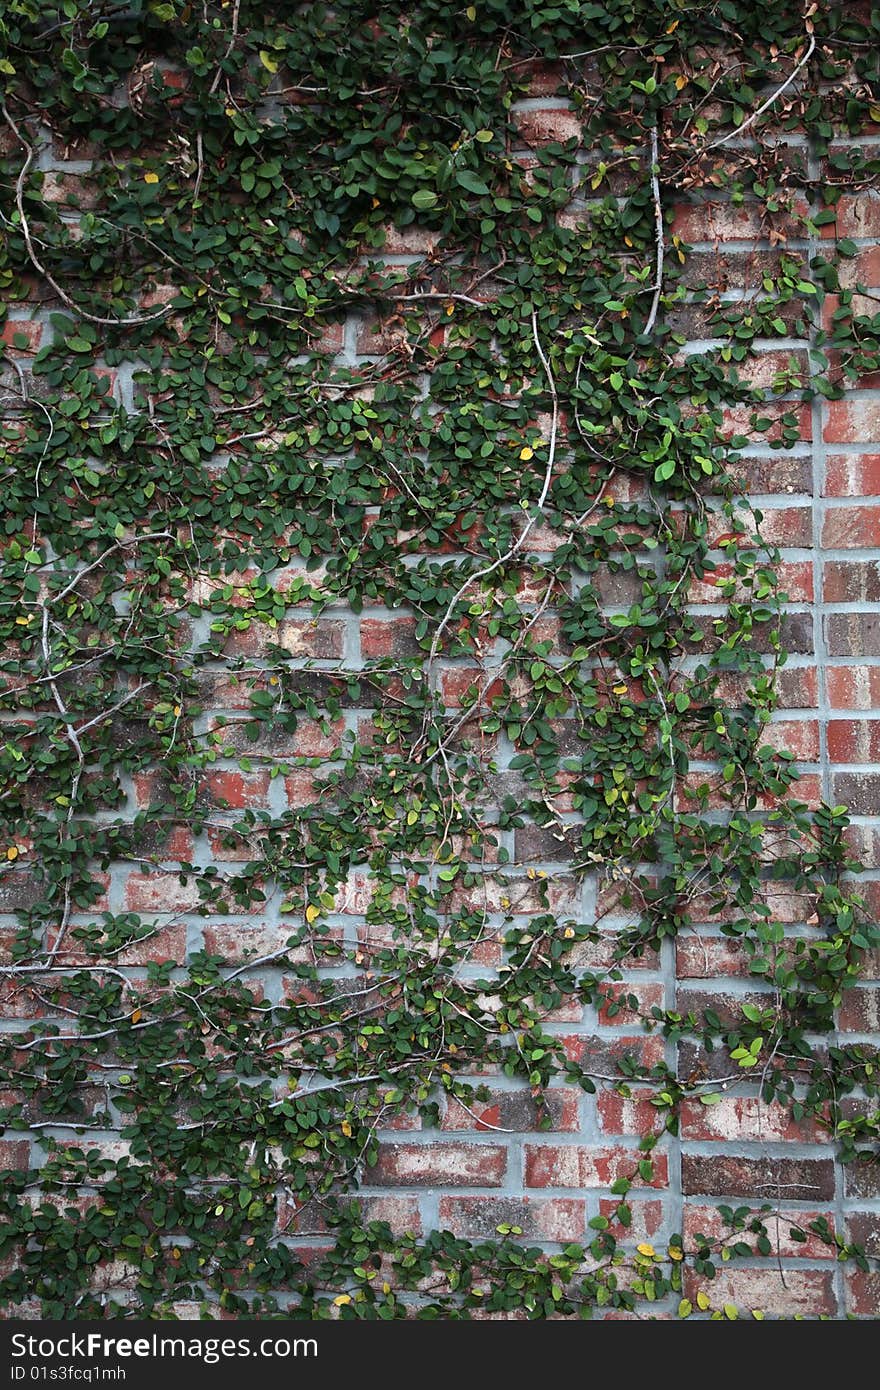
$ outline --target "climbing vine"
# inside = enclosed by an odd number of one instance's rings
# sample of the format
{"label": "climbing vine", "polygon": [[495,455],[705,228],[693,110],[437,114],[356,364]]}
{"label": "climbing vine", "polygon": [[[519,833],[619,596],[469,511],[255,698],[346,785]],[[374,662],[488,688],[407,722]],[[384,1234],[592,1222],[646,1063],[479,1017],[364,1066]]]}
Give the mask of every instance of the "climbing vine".
{"label": "climbing vine", "polygon": [[[181,1301],[255,1317],[578,1316],[666,1301],[682,1315],[737,1316],[711,1299],[711,1278],[723,1261],[772,1252],[765,1208],[728,1210],[725,1235],[632,1248],[629,1192],[655,1182],[657,1145],[686,1101],[711,1105],[738,1080],[825,1130],[846,1161],[863,1162],[878,1133],[875,1050],[835,1038],[835,1008],[879,936],[853,883],[845,807],[801,801],[795,760],[767,737],[787,641],[778,556],[747,497],[746,444],[785,449],[800,440],[803,399],[836,396],[880,363],[880,318],[838,272],[856,246],[834,235],[838,197],[877,181],[876,148],[856,138],[880,122],[880,10],[873,6],[644,0],[302,5],[250,0],[8,0],[2,17],[1,276],[8,307],[3,361],[0,814],[4,860],[0,906],[19,917],[2,971],[11,1030],[0,1035],[6,1135],[34,1135],[41,1157],[4,1184],[0,1295],[11,1312],[31,1299],[47,1317],[172,1316]],[[658,1121],[611,1187],[612,1213],[592,1220],[592,1241],[545,1253],[503,1226],[492,1240],[396,1234],[356,1204],[380,1157],[379,1130],[438,1121],[443,1100],[472,1112],[493,1069],[525,1083],[537,1126],[548,1127],[556,1087],[649,1099]],[[626,983],[626,967],[690,931],[698,902],[747,957],[758,998],[730,1019],[642,1004]],[[733,300],[707,286],[671,209],[709,190],[759,224],[778,257],[756,257],[750,293]],[[570,1005],[637,1024],[665,1041],[664,1059],[571,1057],[551,1018]],[[565,123],[542,138],[522,117],[535,90],[566,98]],[[810,929],[788,936],[771,908],[776,892],[803,897]],[[800,1232],[867,1268],[866,1257],[822,1220]],[[791,337],[809,343],[762,379],[757,349]],[[676,1043],[690,1040],[706,1061],[690,1072],[676,1064]]]}

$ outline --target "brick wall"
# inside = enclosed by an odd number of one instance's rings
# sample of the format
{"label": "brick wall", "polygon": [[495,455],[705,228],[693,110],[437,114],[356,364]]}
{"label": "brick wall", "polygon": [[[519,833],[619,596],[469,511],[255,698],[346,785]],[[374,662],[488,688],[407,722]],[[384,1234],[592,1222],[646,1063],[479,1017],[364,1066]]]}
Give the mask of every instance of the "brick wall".
{"label": "brick wall", "polygon": [[[800,411],[802,440],[786,450],[755,441],[742,451],[739,472],[781,549],[790,658],[780,678],[781,703],[767,737],[798,757],[805,801],[847,802],[853,811],[851,846],[865,866],[865,893],[880,908],[880,384],[869,378],[842,400],[808,405],[771,400],[767,412]],[[633,1237],[660,1245],[670,1232],[719,1231],[718,1206],[768,1201],[780,1259],[741,1265],[719,1279],[728,1300],[782,1314],[877,1313],[878,1280],[839,1266],[821,1241],[791,1241],[788,1224],[825,1213],[841,1229],[880,1253],[880,1169],[841,1169],[821,1132],[759,1102],[748,1083],[723,1081],[732,1068],[722,1053],[706,1055],[683,1043],[678,1065],[719,1075],[723,1098],[712,1107],[686,1102],[680,1137],[662,1139],[653,1180],[632,1192]],[[417,1233],[441,1226],[467,1237],[493,1236],[500,1224],[518,1226],[531,1244],[584,1240],[590,1219],[609,1211],[608,1184],[632,1169],[638,1139],[658,1123],[654,1108],[636,1093],[627,1100],[605,1085],[594,1098],[558,1085],[550,1094],[550,1130],[540,1130],[527,1087],[490,1074],[491,1100],[471,1110],[447,1099],[438,1133],[407,1122],[380,1134],[379,1160],[361,1189],[370,1214]],[[245,947],[271,953],[288,936],[287,922],[269,907],[260,918],[195,913],[196,899],[175,877],[121,866],[106,875],[103,903],[155,917],[156,935],[117,959],[118,968],[138,972],[148,960],[180,959],[202,945],[235,958]],[[699,929],[625,971],[622,988],[643,1003],[682,1010],[710,1006],[721,1014],[756,995],[742,958],[708,910]],[[733,299],[753,291],[754,266],[779,254],[749,205],[734,207],[715,191],[676,195],[667,225],[690,245],[687,276]],[[371,710],[348,707],[326,733],[310,719],[259,749],[261,765],[242,771],[234,723],[223,734],[223,754],[202,781],[200,795],[230,809],[298,807],[312,795],[307,772],[269,779],[272,759],[332,752],[345,729],[368,727]],[[300,667],[358,670],[383,656],[411,651],[414,616],[367,607],[360,616],[336,607],[313,621],[310,606],[292,606],[275,637]],[[603,922],[609,933],[629,919],[610,884],[573,879],[564,845],[534,826],[500,835],[526,895],[516,906],[524,921],[539,905],[528,897],[529,871],[546,873],[555,910]],[[572,1006],[547,1023],[572,1054],[609,1073],[622,1052],[675,1062],[672,1048],[637,1027],[627,1010],[590,1016]],[[868,191],[841,199],[838,227],[859,248],[846,273],[880,292],[880,195]],[[579,123],[563,101],[542,94],[517,104],[524,147],[579,133]],[[842,1002],[838,1027],[849,1040],[877,1041],[880,1027],[880,961]],[[364,921],[371,887],[358,875],[339,896],[329,920],[333,934],[367,948],[375,930]],[[382,350],[387,328],[376,335],[366,315],[354,313],[320,345],[340,363],[353,364]],[[51,304],[14,306],[2,335],[24,372],[46,329]],[[90,166],[58,149],[42,155],[48,200],[80,195]],[[206,671],[205,725],[241,714],[241,695],[220,661]],[[280,1202],[280,1227],[307,1248],[327,1243],[318,1212],[292,1210]],[[717,352],[719,342],[699,336],[709,323],[704,306],[685,300],[675,310],[692,352]],[[14,910],[28,901],[26,866],[0,884],[0,934],[11,935]],[[389,235],[384,254],[402,265],[431,251],[433,238],[413,229]],[[767,342],[755,369],[770,372],[792,353],[806,367],[811,342],[795,338]],[[209,832],[195,845],[181,828],[174,853],[216,859],[221,867],[237,855]],[[771,910],[793,937],[809,928],[809,904],[777,893]],[[474,677],[462,662],[442,673],[443,689],[453,707]],[[130,409],[137,409],[129,363],[109,375],[109,390]],[[132,813],[156,800],[155,779],[143,774],[128,788]],[[230,637],[227,651],[259,659],[262,628]],[[486,898],[491,922],[501,921],[505,892],[488,880]],[[284,996],[284,972],[265,969],[262,987],[270,1000]],[[2,1150],[8,1163],[25,1157],[25,1138],[10,1134]],[[8,1012],[16,1020],[38,1006],[13,989]],[[710,613],[716,596],[710,586],[697,586],[694,602]],[[794,229],[786,248],[810,255],[818,250]],[[475,970],[497,967],[499,954],[488,945]],[[583,952],[582,966],[601,964],[602,947]],[[89,1137],[115,1153],[112,1134]],[[577,820],[561,799],[561,819]],[[607,601],[626,599],[611,586]]]}

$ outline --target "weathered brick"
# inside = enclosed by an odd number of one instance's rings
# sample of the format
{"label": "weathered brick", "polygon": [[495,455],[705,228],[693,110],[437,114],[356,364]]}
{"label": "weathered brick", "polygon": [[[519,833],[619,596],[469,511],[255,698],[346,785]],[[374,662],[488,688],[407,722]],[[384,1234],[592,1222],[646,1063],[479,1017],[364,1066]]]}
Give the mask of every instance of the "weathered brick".
{"label": "weathered brick", "polygon": [[[822,532],[822,545],[830,549],[837,548],[852,549],[875,548],[880,546],[880,506],[845,506],[826,509]],[[878,413],[878,425],[880,425],[880,413]]]}
{"label": "weathered brick", "polygon": [[851,454],[828,454],[826,462],[825,495],[833,497],[868,496],[880,496],[880,453],[855,453]]}
{"label": "weathered brick", "polygon": [[579,1093],[572,1088],[564,1089],[552,1088],[544,1093],[540,1109],[528,1091],[495,1091],[489,1101],[470,1100],[464,1103],[450,1096],[447,1101],[442,1120],[443,1130],[490,1130],[495,1129],[525,1132],[537,1130],[542,1117],[550,1119],[549,1130],[574,1132],[578,1126],[578,1107]]}
{"label": "weathered brick", "polygon": [[756,1158],[716,1154],[709,1156],[685,1152],[682,1156],[682,1189],[684,1193],[748,1198],[756,1202],[793,1200],[828,1201],[835,1195],[834,1164],[831,1158],[770,1157]]}
{"label": "weathered brick", "polygon": [[829,443],[880,444],[880,398],[859,399],[845,398],[827,403],[823,438]]}
{"label": "weathered brick", "polygon": [[582,135],[582,122],[575,113],[566,109],[549,107],[541,109],[516,110],[514,114],[515,122],[525,143],[532,145],[544,145],[554,142],[563,143],[570,139],[580,140]]}
{"label": "weathered brick", "polygon": [[[827,1244],[809,1230],[810,1224],[825,1214],[819,1209],[810,1210],[778,1208],[761,1214],[758,1210],[761,1204],[756,1203],[756,1216],[765,1226],[773,1255],[783,1259],[801,1258],[819,1261],[834,1260],[836,1247]],[[686,1245],[691,1245],[698,1234],[709,1240],[742,1240],[754,1248],[756,1237],[749,1231],[733,1233],[733,1228],[725,1223],[717,1206],[687,1202],[684,1207],[683,1229]],[[800,1240],[791,1234],[793,1228],[807,1240]]]}
{"label": "weathered brick", "polygon": [[880,760],[880,720],[852,719],[833,719],[828,722],[827,736],[829,757],[836,762],[847,763],[876,762]]}
{"label": "weathered brick", "polygon": [[880,815],[880,773],[859,773],[837,772],[833,774],[834,801],[845,804],[853,813],[864,815]]}
{"label": "weathered brick", "polygon": [[880,603],[880,561],[842,561],[830,560],[825,562],[823,569],[823,598],[826,603],[855,603],[859,602]]}
{"label": "weathered brick", "polygon": [[654,1177],[648,1185],[638,1178],[637,1168],[640,1155],[636,1151],[620,1147],[598,1148],[582,1145],[553,1146],[528,1144],[525,1149],[525,1186],[531,1188],[581,1188],[606,1187],[621,1177],[635,1178],[635,1186],[665,1187],[668,1182],[667,1160],[663,1152],[653,1155]]}
{"label": "weathered brick", "polygon": [[573,1198],[549,1198],[545,1200],[526,1197],[468,1197],[441,1197],[439,1209],[440,1226],[458,1236],[480,1239],[499,1239],[498,1227],[504,1225],[521,1227],[524,1240],[560,1243],[584,1241],[586,1233],[586,1213],[584,1200]]}
{"label": "weathered brick", "polygon": [[860,613],[832,614],[826,617],[825,622],[827,650],[830,656],[849,656],[860,657],[880,655],[880,612]]}
{"label": "weathered brick", "polygon": [[681,1110],[681,1133],[684,1140],[714,1140],[732,1143],[739,1141],[774,1142],[785,1141],[818,1141],[823,1133],[815,1123],[805,1119],[799,1122],[793,1121],[787,1107],[778,1103],[770,1104],[755,1096],[726,1096],[709,1106],[697,1100],[684,1100]]}
{"label": "weathered brick", "polygon": [[698,1291],[705,1292],[714,1308],[732,1304],[748,1312],[753,1309],[782,1317],[834,1315],[837,1309],[832,1273],[818,1270],[778,1269],[768,1263],[766,1268],[723,1270],[709,1284],[689,1270],[686,1274],[685,1291],[694,1302]]}
{"label": "weathered brick", "polygon": [[498,1187],[502,1183],[507,1165],[507,1149],[501,1145],[479,1145],[458,1142],[418,1145],[402,1143],[384,1143],[379,1145],[377,1164],[364,1175],[371,1185],[413,1187]]}
{"label": "weathered brick", "polygon": [[829,703],[832,709],[870,709],[880,706],[880,667],[851,665],[853,666],[829,666],[826,670],[826,686]]}

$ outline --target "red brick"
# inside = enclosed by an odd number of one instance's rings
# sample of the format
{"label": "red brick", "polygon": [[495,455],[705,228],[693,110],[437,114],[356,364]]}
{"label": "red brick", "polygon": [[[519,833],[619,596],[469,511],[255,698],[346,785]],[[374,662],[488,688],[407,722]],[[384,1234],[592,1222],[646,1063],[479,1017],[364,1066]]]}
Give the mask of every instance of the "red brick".
{"label": "red brick", "polygon": [[880,1317],[880,1272],[873,1270],[865,1273],[850,1266],[845,1270],[846,1288],[846,1307],[849,1312],[874,1319]]}
{"label": "red brick", "polygon": [[[650,1242],[654,1240],[664,1225],[665,1213],[663,1201],[658,1199],[631,1199],[626,1199],[630,1210],[630,1226],[625,1228],[627,1240],[633,1242]],[[599,1213],[612,1221],[617,1209],[619,1199],[609,1198],[601,1198],[599,1204]],[[619,1235],[622,1228],[617,1227],[614,1234]]]}
{"label": "red brick", "polygon": [[439,1222],[441,1229],[447,1229],[457,1236],[481,1239],[498,1239],[500,1234],[497,1229],[499,1225],[520,1226],[523,1239],[560,1243],[583,1242],[586,1232],[586,1214],[584,1200],[574,1198],[553,1198],[543,1199],[508,1197],[467,1197],[441,1197],[439,1209]]}
{"label": "red brick", "polygon": [[[44,324],[31,320],[8,320],[0,330],[0,340],[5,345],[7,356],[14,357],[35,353],[40,348]],[[27,345],[23,347],[15,347],[12,340],[21,334],[27,341]]]}
{"label": "red brick", "polygon": [[380,658],[394,656],[406,657],[416,655],[420,649],[414,637],[416,622],[414,618],[403,617],[394,619],[377,619],[365,618],[361,620],[360,627],[361,650],[365,658]]}
{"label": "red brick", "polygon": [[495,698],[503,693],[503,684],[501,680],[491,681],[484,691],[487,679],[485,672],[479,668],[456,668],[444,670],[441,675],[441,686],[444,702],[449,708],[457,708],[473,704],[477,695],[482,692],[481,708],[485,708]]}
{"label": "red brick", "polygon": [[[172,960],[180,964],[186,960],[186,927],[180,923],[163,926],[113,954],[112,962],[115,967],[135,967]],[[96,956],[87,952],[76,940],[75,932],[67,932],[59,958],[64,965],[96,967]],[[54,934],[49,931],[49,945],[53,944]]]}
{"label": "red brick", "polygon": [[[603,987],[603,995],[609,1002],[604,1004],[598,1011],[598,1020],[606,1026],[618,1027],[623,1026],[631,1027],[634,1018],[644,1015],[654,1006],[662,1007],[664,997],[664,985],[654,982],[630,982],[613,984]],[[621,1006],[617,1012],[609,1012],[614,1005],[609,1001],[619,1002]],[[630,996],[636,1000],[636,1009],[629,1002]]]}
{"label": "red brick", "polygon": [[868,454],[828,454],[826,462],[826,478],[824,492],[826,496],[880,496],[880,453]]}
{"label": "red brick", "polygon": [[30,1141],[25,1140],[0,1140],[0,1171],[9,1172],[15,1169],[27,1169],[31,1166],[30,1159]]}
{"label": "red brick", "polygon": [[860,987],[850,989],[844,992],[840,1007],[839,1019],[841,1029],[847,1032],[880,1033],[880,989]]}
{"label": "red brick", "polygon": [[619,1178],[626,1177],[634,1180],[636,1186],[665,1187],[668,1183],[667,1157],[663,1153],[653,1155],[654,1177],[648,1185],[638,1178],[637,1167],[641,1154],[633,1150],[620,1147],[600,1148],[583,1145],[560,1146],[527,1144],[525,1148],[525,1186],[531,1188],[570,1188],[607,1187]]}
{"label": "red brick", "polygon": [[783,1317],[790,1317],[795,1314],[814,1316],[821,1314],[833,1316],[837,1308],[832,1272],[798,1269],[779,1270],[767,1262],[765,1267],[754,1269],[723,1270],[709,1283],[687,1269],[685,1279],[685,1293],[695,1305],[698,1290],[704,1292],[715,1309],[729,1303],[735,1305],[747,1316],[752,1309]]}
{"label": "red brick", "polygon": [[687,1099],[681,1105],[681,1133],[684,1140],[712,1140],[734,1143],[738,1141],[772,1142],[789,1141],[819,1142],[824,1133],[815,1123],[805,1119],[798,1123],[791,1118],[788,1107],[779,1103],[767,1103],[758,1097],[741,1097],[725,1096],[715,1104],[705,1105],[698,1100]]}
{"label": "red brick", "polygon": [[804,1200],[815,1202],[832,1200],[835,1190],[834,1162],[831,1158],[805,1158],[788,1156],[755,1158],[734,1156],[720,1153],[709,1156],[685,1152],[682,1156],[682,1189],[685,1194],[703,1194],[724,1197],[742,1197],[754,1202]]}
{"label": "red brick", "polygon": [[825,603],[838,603],[853,602],[880,603],[880,562],[873,560],[858,561],[854,560],[836,561],[832,560],[825,563],[823,571],[823,599]]}
{"label": "red brick", "polygon": [[217,770],[203,778],[201,785],[201,794],[220,806],[225,804],[234,809],[256,808],[265,806],[269,792],[270,779],[268,772],[256,772],[246,773],[229,770]]}
{"label": "red brick", "polygon": [[[766,213],[764,205],[758,202],[747,202],[737,205],[712,201],[675,205],[672,229],[686,244],[701,241],[728,241],[743,240],[752,242],[767,235],[768,228],[772,226],[790,235],[803,231],[796,220],[786,213],[772,216]],[[794,202],[797,214],[805,214],[809,211],[806,200],[799,195]]]}
{"label": "red brick", "polygon": [[846,398],[827,403],[827,414],[822,437],[826,442],[859,444],[880,442],[880,398],[864,398],[856,400]]}
{"label": "red brick", "polygon": [[847,806],[853,814],[872,816],[880,815],[880,773],[868,772],[835,772],[832,777],[833,795],[836,801]]}
{"label": "red brick", "polygon": [[435,1143],[424,1145],[385,1143],[380,1144],[376,1166],[365,1171],[365,1181],[370,1185],[412,1187],[496,1187],[501,1185],[506,1171],[508,1154],[505,1146],[458,1143]]}
{"label": "red brick", "polygon": [[733,939],[708,937],[697,934],[678,937],[676,941],[676,974],[679,979],[691,978],[748,977],[750,959],[740,943]]}
{"label": "red brick", "polygon": [[578,1127],[578,1110],[579,1092],[571,1088],[550,1088],[542,1097],[544,1103],[540,1111],[529,1091],[494,1091],[490,1101],[467,1100],[466,1105],[452,1097],[448,1097],[442,1123],[443,1130],[463,1130],[490,1131],[492,1127],[519,1132],[537,1131],[540,1115],[550,1116],[550,1131],[576,1131]]}
{"label": "red brick", "polygon": [[136,912],[188,912],[198,907],[201,900],[196,884],[191,876],[184,886],[176,875],[155,873],[150,875],[131,872],[126,884],[125,899],[127,909]]}
{"label": "red brick", "polygon": [[637,1095],[631,1098],[624,1097],[613,1091],[604,1091],[599,1094],[596,1105],[600,1129],[603,1134],[611,1136],[640,1136],[651,1133],[659,1135],[664,1125],[664,1115],[648,1098],[641,1098]]}
{"label": "red brick", "polygon": [[[222,956],[231,963],[272,954],[286,949],[286,942],[302,924],[293,914],[277,921],[241,924],[217,924],[204,927],[204,947],[208,952]],[[311,960],[311,950],[305,946],[289,948],[290,960],[305,961]],[[341,932],[337,931],[334,937],[341,940]]]}
{"label": "red brick", "polygon": [[344,323],[330,323],[322,326],[316,338],[309,338],[309,351],[320,354],[335,355],[342,350],[344,343]]}
{"label": "red brick", "polygon": [[826,671],[826,685],[829,703],[833,709],[868,709],[880,706],[880,667],[859,666],[855,665],[842,667],[829,666]]}
{"label": "red brick", "polygon": [[[782,561],[776,568],[776,576],[780,590],[786,594],[790,602],[812,602],[814,596],[813,567],[812,561]],[[737,578],[734,563],[717,561],[713,570],[700,580],[692,580],[688,587],[689,602],[696,604],[716,604],[723,601],[719,586]],[[737,581],[734,588],[734,595],[739,602],[749,602],[754,590]],[[790,544],[797,545],[799,541],[795,540]]]}
{"label": "red brick", "polygon": [[[875,1268],[863,1273],[850,1265],[845,1267],[846,1289],[846,1305],[848,1310],[859,1315],[876,1318],[880,1313],[880,1270]],[[875,1261],[880,1257],[880,1212],[852,1212],[847,1215],[847,1234],[850,1241],[861,1246],[870,1260]]]}
{"label": "red brick", "polygon": [[[828,1245],[809,1231],[810,1223],[827,1214],[816,1210],[783,1209],[760,1214],[756,1209],[756,1216],[764,1225],[773,1248],[773,1255],[784,1259],[797,1258],[816,1260],[835,1260],[837,1247]],[[683,1232],[686,1248],[694,1248],[696,1234],[701,1234],[709,1240],[729,1240],[743,1241],[754,1248],[756,1236],[747,1230],[734,1234],[733,1228],[725,1224],[717,1206],[685,1203],[683,1217]],[[799,1241],[790,1234],[794,1227],[807,1236],[806,1241]]]}
{"label": "red brick", "polygon": [[[874,548],[880,546],[880,505],[871,507],[867,506],[836,507],[826,511],[823,525],[822,538],[823,546],[830,549],[835,548],[853,549]],[[880,402],[877,404],[877,423],[880,428]]]}
{"label": "red brick", "polygon": [[764,727],[760,745],[770,747],[793,754],[799,762],[817,762],[819,755],[819,726],[817,720],[775,720]]}
{"label": "red brick", "polygon": [[843,194],[834,207],[836,214],[836,222],[825,225],[821,228],[823,238],[880,238],[880,196],[875,188],[853,194]]}
{"label": "red brick", "polygon": [[541,109],[519,110],[514,112],[514,120],[525,143],[532,145],[543,145],[554,142],[563,143],[570,139],[581,139],[583,131],[582,121],[574,112],[565,109],[545,108]]}
{"label": "red brick", "polygon": [[402,229],[398,228],[392,224],[387,224],[383,229],[385,236],[384,250],[387,254],[400,255],[428,255],[436,248],[440,234],[436,231],[412,225]]}
{"label": "red brick", "polygon": [[829,720],[827,731],[829,756],[833,760],[840,763],[880,762],[880,719],[857,719],[835,720]]}

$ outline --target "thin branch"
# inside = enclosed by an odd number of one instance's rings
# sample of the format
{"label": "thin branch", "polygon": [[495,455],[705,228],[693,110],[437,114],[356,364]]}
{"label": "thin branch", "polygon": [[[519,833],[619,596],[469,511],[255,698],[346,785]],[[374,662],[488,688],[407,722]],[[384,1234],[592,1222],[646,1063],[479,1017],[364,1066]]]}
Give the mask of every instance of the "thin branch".
{"label": "thin branch", "polygon": [[665,248],[664,243],[663,209],[661,200],[658,174],[659,162],[657,129],[655,125],[651,130],[651,186],[654,206],[656,253],[656,269],[653,290],[653,297],[648,317],[643,332],[649,336],[653,331],[657,317],[662,289]]}
{"label": "thin branch", "polygon": [[776,91],[762,103],[755,110],[743,123],[734,130],[714,141],[705,148],[704,153],[720,146],[739,136],[773,106],[788,88],[811,57],[816,47],[816,40],[815,35],[811,33],[809,37],[809,44],[806,52],[796,65],[788,77]]}
{"label": "thin branch", "polygon": [[428,659],[427,666],[429,672],[435,660],[443,633],[451,620],[459,601],[474,583],[494,572],[511,559],[520,551],[538,518],[542,514],[550,488],[555,460],[559,413],[558,391],[551,367],[542,347],[538,332],[536,313],[533,309],[531,317],[532,332],[538,356],[545,373],[552,402],[552,418],[547,463],[541,492],[535,509],[527,521],[517,539],[507,552],[488,565],[468,576],[453,596],[435,633]]}
{"label": "thin branch", "polygon": [[0,102],[0,109],[5,121],[27,153],[16,182],[16,205],[28,256],[34,268],[48,283],[63,302],[81,318],[102,326],[114,327],[141,326],[164,318],[170,310],[169,305],[150,315],[114,318],[95,315],[78,304],[62,288],[38,258],[24,206],[24,186],[35,155],[34,147],[28,142],[10,115],[5,105]]}

